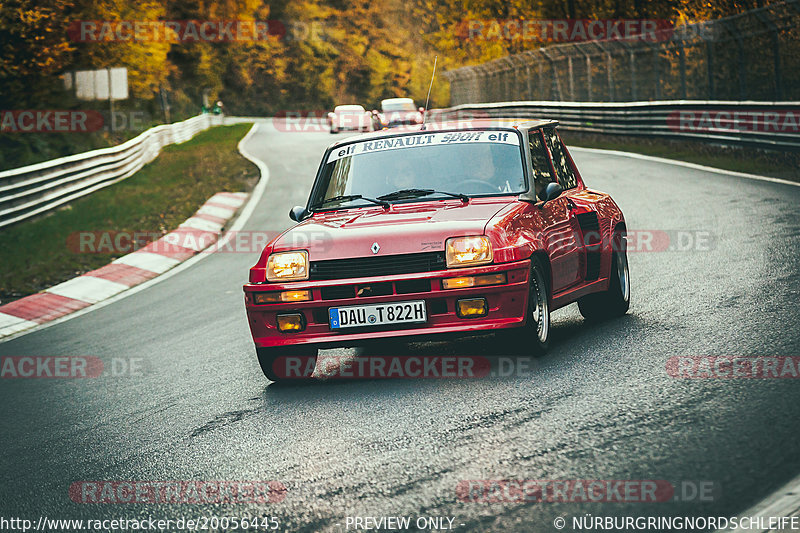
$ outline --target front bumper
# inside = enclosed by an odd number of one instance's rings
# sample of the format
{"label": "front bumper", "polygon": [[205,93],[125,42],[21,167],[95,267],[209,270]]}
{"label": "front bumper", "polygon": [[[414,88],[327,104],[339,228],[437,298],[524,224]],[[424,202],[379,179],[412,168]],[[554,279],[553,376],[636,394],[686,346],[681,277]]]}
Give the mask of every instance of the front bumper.
{"label": "front bumper", "polygon": [[[314,344],[321,348],[361,345],[377,338],[405,338],[410,341],[461,333],[478,333],[524,325],[526,317],[530,260],[486,266],[410,274],[324,281],[307,281],[282,283],[244,284],[246,312],[255,344],[259,347],[273,347]],[[421,324],[403,324],[341,330],[331,330],[328,321],[328,308],[333,307],[407,301],[425,300],[428,321]],[[506,272],[507,280],[506,284],[468,288],[442,289],[442,280],[447,278]],[[312,301],[255,305],[252,293],[257,292],[305,289],[312,290]],[[459,318],[456,314],[456,300],[483,297],[488,302],[488,315],[478,318]],[[378,284],[387,289],[385,295],[338,298],[331,298],[338,290],[349,286],[360,287]],[[277,326],[277,315],[295,312],[303,315],[306,326],[302,332],[280,332]]]}

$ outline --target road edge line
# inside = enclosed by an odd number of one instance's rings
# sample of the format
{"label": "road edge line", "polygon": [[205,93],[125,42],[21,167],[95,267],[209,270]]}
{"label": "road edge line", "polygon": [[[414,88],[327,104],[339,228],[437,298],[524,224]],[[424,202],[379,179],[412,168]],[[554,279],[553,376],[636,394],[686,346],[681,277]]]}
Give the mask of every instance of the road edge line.
{"label": "road edge line", "polygon": [[161,274],[143,283],[136,285],[109,298],[98,302],[61,317],[4,337],[0,338],[0,344],[10,341],[28,334],[36,332],[81,316],[94,310],[99,309],[146,289],[179,273],[189,268],[203,259],[212,255],[206,251],[215,246],[222,246],[228,242],[233,234],[246,224],[264,193],[269,179],[269,170],[266,164],[251,154],[244,148],[244,144],[250,139],[258,128],[258,121],[238,143],[237,149],[243,157],[257,166],[261,177],[241,210],[231,226],[221,238],[196,254],[192,257]]}
{"label": "road edge line", "polygon": [[721,174],[750,179],[800,187],[800,182],[796,182],[785,179],[746,173],[712,167],[683,161],[617,150],[594,148],[575,146],[568,146],[569,151],[582,151],[592,153],[610,154],[637,159],[669,164],[718,174]]}

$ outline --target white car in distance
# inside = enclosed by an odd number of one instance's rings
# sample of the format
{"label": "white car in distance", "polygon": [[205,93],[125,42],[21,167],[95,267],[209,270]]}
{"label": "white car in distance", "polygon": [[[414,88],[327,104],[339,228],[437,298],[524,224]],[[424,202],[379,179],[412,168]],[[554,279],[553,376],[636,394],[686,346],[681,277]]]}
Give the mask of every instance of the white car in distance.
{"label": "white car in distance", "polygon": [[414,102],[411,98],[389,98],[381,101],[381,112],[373,111],[374,120],[373,129],[390,128],[400,126],[422,124],[423,118],[424,108],[416,106]]}
{"label": "white car in distance", "polygon": [[327,118],[330,129],[330,133],[334,134],[340,131],[370,131],[372,128],[372,118],[370,113],[366,111],[364,107],[360,105],[340,105],[335,107],[333,112],[328,113]]}

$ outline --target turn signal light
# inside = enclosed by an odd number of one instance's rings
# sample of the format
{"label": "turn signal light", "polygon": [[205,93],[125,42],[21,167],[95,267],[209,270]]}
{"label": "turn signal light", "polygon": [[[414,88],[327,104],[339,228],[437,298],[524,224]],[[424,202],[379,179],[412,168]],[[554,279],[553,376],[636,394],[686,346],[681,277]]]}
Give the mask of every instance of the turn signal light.
{"label": "turn signal light", "polygon": [[286,302],[299,302],[311,300],[311,291],[307,290],[291,290],[293,291],[271,292],[254,293],[254,302],[257,304],[275,303]]}
{"label": "turn signal light", "polygon": [[474,276],[467,276],[454,278],[450,278],[442,280],[442,285],[444,289],[450,289],[465,288],[501,284],[505,284],[507,280],[506,273],[497,274]]}
{"label": "turn signal light", "polygon": [[298,302],[311,300],[311,291],[307,290],[293,290],[291,291],[285,291],[281,292],[281,300],[284,302]]}

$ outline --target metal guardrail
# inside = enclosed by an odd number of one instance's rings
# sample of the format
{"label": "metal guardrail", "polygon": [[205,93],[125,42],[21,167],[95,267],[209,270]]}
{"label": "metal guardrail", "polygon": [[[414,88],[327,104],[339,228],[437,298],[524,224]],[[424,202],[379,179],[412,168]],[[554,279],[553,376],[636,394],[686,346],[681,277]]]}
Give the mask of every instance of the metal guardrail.
{"label": "metal guardrail", "polygon": [[800,151],[800,102],[740,102],[679,100],[677,101],[609,103],[530,101],[475,104],[465,104],[445,109],[431,110],[429,120],[454,120],[466,125],[472,120],[482,118],[519,118],[528,119],[541,118],[558,120],[561,129],[592,133],[658,137],[723,145],[748,146],[771,150]]}
{"label": "metal guardrail", "polygon": [[222,122],[222,116],[203,114],[181,122],[157,126],[118,146],[95,150],[18,168],[0,172],[0,228],[48,211],[129,177],[157,157],[164,146],[189,140],[198,133]]}

